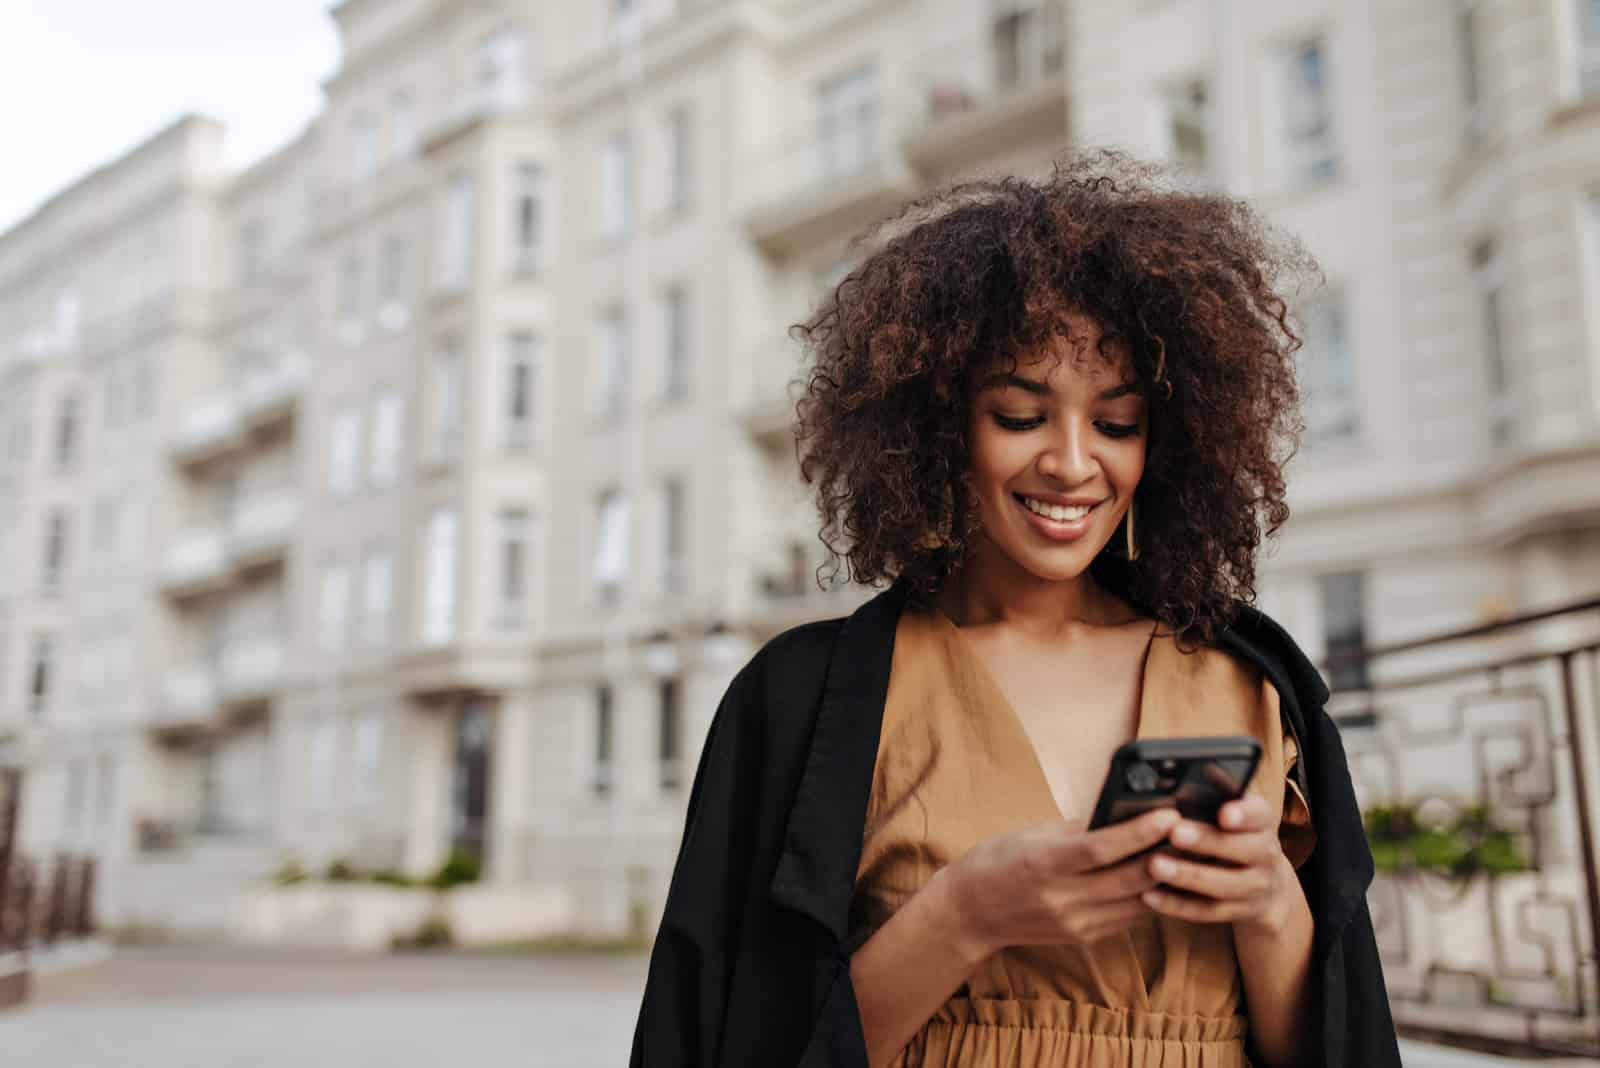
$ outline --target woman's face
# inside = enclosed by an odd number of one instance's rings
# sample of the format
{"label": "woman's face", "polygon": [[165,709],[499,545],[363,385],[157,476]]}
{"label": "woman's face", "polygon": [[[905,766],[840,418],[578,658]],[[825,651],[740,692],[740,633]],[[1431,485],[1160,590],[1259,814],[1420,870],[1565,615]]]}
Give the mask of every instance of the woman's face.
{"label": "woman's face", "polygon": [[1112,537],[1116,535],[1142,475],[1146,457],[1147,418],[1144,398],[1136,389],[1125,350],[1114,344],[1100,355],[1100,325],[1083,315],[1070,315],[1071,338],[1057,340],[1058,349],[1019,363],[1012,376],[1001,370],[978,382],[971,429],[973,482],[983,535],[1019,567],[1045,581],[1067,581],[1080,576]]}

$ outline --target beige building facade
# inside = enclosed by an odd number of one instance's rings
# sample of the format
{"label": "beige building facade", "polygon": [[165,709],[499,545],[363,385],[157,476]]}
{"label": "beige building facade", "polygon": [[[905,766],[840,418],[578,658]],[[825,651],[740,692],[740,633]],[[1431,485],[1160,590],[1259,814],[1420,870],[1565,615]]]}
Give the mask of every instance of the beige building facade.
{"label": "beige building facade", "polygon": [[815,514],[796,476],[788,418],[801,353],[784,333],[861,253],[848,238],[918,192],[971,173],[1043,174],[1068,144],[1114,144],[1185,166],[1192,179],[1248,198],[1321,258],[1329,284],[1303,296],[1308,437],[1292,471],[1295,514],[1266,563],[1263,602],[1317,655],[1388,642],[1600,589],[1600,17],[1585,0],[1270,4],[1253,0],[829,0],[608,0],[576,5],[347,0],[334,9],[344,49],[321,115],[299,140],[241,175],[221,172],[215,123],[189,118],[69,189],[0,240],[0,321],[6,324],[0,415],[0,541],[9,562],[0,601],[0,753],[29,769],[27,848],[80,844],[107,857],[106,920],[239,930],[238,900],[281,861],[429,873],[456,850],[480,857],[495,906],[536,932],[649,929],[665,892],[701,740],[727,682],[762,642],[789,625],[850,610],[862,593],[817,591]]}

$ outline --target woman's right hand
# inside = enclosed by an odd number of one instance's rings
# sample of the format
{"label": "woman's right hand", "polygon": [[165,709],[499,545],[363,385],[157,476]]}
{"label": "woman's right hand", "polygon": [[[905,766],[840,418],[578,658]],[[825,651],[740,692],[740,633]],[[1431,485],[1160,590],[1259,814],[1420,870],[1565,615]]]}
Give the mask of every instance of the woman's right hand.
{"label": "woman's right hand", "polygon": [[1071,829],[1059,823],[1046,824],[983,841],[935,876],[947,881],[948,900],[955,911],[956,928],[980,958],[1011,945],[1087,943],[1126,927],[1132,920],[1152,913],[1139,896],[1156,884],[1143,851],[1162,842],[1179,817],[1174,810],[1159,809],[1122,823],[1092,831]]}

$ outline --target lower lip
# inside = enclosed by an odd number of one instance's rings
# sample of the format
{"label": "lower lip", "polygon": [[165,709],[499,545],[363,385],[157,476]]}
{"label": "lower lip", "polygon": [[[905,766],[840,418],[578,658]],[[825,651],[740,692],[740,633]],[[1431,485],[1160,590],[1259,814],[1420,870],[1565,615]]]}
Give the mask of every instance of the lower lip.
{"label": "lower lip", "polygon": [[1080,539],[1087,531],[1091,519],[1096,515],[1099,505],[1095,505],[1081,518],[1068,521],[1058,521],[1044,517],[1032,511],[1013,495],[1012,501],[1022,512],[1036,531],[1050,540],[1061,542],[1071,542]]}

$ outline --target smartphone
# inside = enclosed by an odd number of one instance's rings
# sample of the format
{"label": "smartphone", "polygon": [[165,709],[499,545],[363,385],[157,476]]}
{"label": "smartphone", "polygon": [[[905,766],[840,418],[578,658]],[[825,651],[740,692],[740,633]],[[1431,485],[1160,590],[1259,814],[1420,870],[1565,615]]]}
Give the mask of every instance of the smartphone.
{"label": "smartphone", "polygon": [[1222,805],[1243,795],[1262,755],[1260,741],[1248,735],[1137,740],[1124,744],[1114,754],[1089,827],[1094,829],[1122,822],[1157,808],[1174,807],[1185,817],[1215,824]]}

